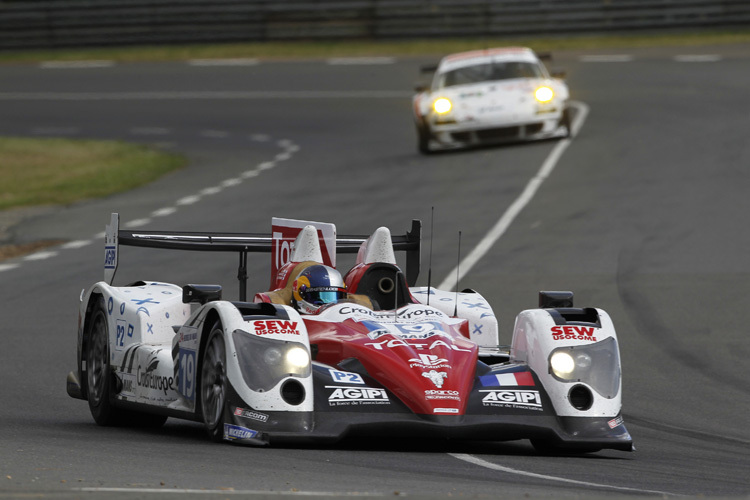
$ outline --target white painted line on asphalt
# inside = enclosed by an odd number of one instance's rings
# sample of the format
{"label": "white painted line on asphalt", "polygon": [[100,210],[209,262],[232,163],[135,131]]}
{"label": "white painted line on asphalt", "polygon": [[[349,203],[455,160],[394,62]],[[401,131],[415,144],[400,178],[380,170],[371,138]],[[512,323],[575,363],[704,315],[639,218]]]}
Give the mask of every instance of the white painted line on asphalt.
{"label": "white painted line on asphalt", "polygon": [[250,136],[251,140],[259,142],[267,142],[271,139],[268,135],[264,134],[254,134]]}
{"label": "white painted line on asphalt", "polygon": [[686,54],[684,55],[678,55],[674,57],[674,61],[679,62],[697,63],[710,62],[717,62],[722,60],[721,56],[717,54]]}
{"label": "white painted line on asphalt", "polygon": [[14,269],[19,267],[19,264],[0,264],[0,272],[1,272]]}
{"label": "white painted line on asphalt", "polygon": [[581,56],[579,60],[582,62],[609,63],[630,62],[634,60],[634,58],[632,55],[624,54],[613,54],[611,55],[587,55]]}
{"label": "white painted line on asphalt", "polygon": [[278,161],[285,161],[291,158],[292,154],[288,152],[283,152],[285,153],[280,153],[275,156],[275,160]]}
{"label": "white painted line on asphalt", "polygon": [[111,67],[115,65],[115,62],[111,60],[89,60],[87,61],[45,61],[40,63],[39,67],[43,69],[77,69],[100,68]]}
{"label": "white painted line on asphalt", "polygon": [[386,65],[395,63],[396,59],[393,57],[336,57],[327,59],[326,63],[330,65]]}
{"label": "white painted line on asphalt", "polygon": [[178,210],[174,207],[165,207],[160,209],[158,209],[151,213],[152,217],[161,217],[168,216],[176,212]]}
{"label": "white painted line on asphalt", "polygon": [[329,492],[307,491],[286,491],[282,490],[276,491],[246,490],[221,489],[217,490],[197,489],[159,488],[125,488],[103,487],[86,487],[82,488],[74,488],[71,490],[83,492],[130,493],[143,494],[147,493],[182,494],[195,494],[200,496],[207,495],[248,495],[264,497],[269,496],[285,496],[289,495],[293,496],[324,497],[371,497],[375,496],[380,497],[393,497],[394,493],[368,492]]}
{"label": "white painted line on asphalt", "polygon": [[88,245],[92,243],[92,240],[75,240],[77,241],[73,241],[63,244],[60,249],[76,249],[81,248]]}
{"label": "white painted line on asphalt", "polygon": [[144,226],[150,223],[152,221],[148,218],[143,218],[141,219],[136,219],[128,222],[123,225],[124,227],[129,228],[135,228]]}
{"label": "white painted line on asphalt", "polygon": [[198,193],[202,196],[209,196],[217,194],[222,191],[222,188],[217,186],[213,186],[215,187],[209,187],[202,190]]}
{"label": "white painted line on asphalt", "polygon": [[220,186],[224,188],[232,187],[238,185],[242,183],[242,179],[240,178],[231,178],[225,180],[220,183]]}
{"label": "white painted line on asphalt", "polygon": [[33,261],[44,260],[52,257],[57,255],[57,251],[43,251],[41,252],[37,252],[33,254],[25,256],[22,260],[29,261]]}
{"label": "white painted line on asphalt", "polygon": [[[519,197],[512,203],[486,235],[468,255],[461,260],[458,269],[454,268],[437,288],[444,290],[452,290],[461,280],[493,246],[506,231],[515,219],[531,200],[539,188],[552,172],[563,153],[571,143],[571,139],[566,138],[561,140],[555,145],[537,173],[528,183]],[[588,106],[584,103],[572,101],[569,106],[576,108],[577,112],[572,124],[572,135],[576,137],[588,113]]]}
{"label": "white painted line on asphalt", "polygon": [[261,171],[270,169],[275,167],[275,162],[264,162],[260,164],[259,164],[257,168],[257,169]]}
{"label": "white painted line on asphalt", "polygon": [[251,170],[243,172],[241,175],[242,178],[245,179],[253,178],[258,176],[260,172],[259,171],[260,169],[256,170]]}
{"label": "white painted line on asphalt", "polygon": [[680,496],[676,494],[668,492],[635,488],[616,486],[585,481],[580,481],[562,477],[552,476],[525,471],[499,465],[468,454],[452,453],[447,453],[457,459],[490,469],[503,472],[546,480],[569,483],[584,486],[622,491],[654,494],[670,496]]}
{"label": "white painted line on asphalt", "polygon": [[205,67],[228,66],[254,66],[259,64],[259,60],[254,58],[227,58],[223,59],[192,59],[187,61],[190,66]]}
{"label": "white painted line on asphalt", "polygon": [[157,127],[136,127],[131,129],[130,128],[130,133],[136,135],[167,135],[171,133],[171,131],[169,128]]}
{"label": "white painted line on asphalt", "polygon": [[187,196],[182,198],[177,201],[177,205],[190,205],[195,203],[199,201],[200,200],[200,196],[194,195],[190,195],[192,196]]}
{"label": "white painted line on asphalt", "polygon": [[403,91],[361,90],[302,90],[300,91],[155,91],[133,92],[0,92],[0,100],[66,101],[94,101],[109,100],[114,101],[137,100],[237,100],[276,99],[409,99],[413,96],[413,92]]}

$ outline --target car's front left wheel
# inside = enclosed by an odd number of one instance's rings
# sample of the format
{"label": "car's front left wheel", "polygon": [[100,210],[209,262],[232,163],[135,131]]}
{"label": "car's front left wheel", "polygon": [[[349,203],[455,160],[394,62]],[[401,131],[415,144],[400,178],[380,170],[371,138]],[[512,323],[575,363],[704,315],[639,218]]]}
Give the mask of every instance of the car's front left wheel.
{"label": "car's front left wheel", "polygon": [[218,321],[211,330],[203,355],[201,367],[200,390],[200,400],[203,419],[206,429],[211,439],[218,442],[223,439],[225,418],[224,413],[227,394],[226,347],[223,329]]}

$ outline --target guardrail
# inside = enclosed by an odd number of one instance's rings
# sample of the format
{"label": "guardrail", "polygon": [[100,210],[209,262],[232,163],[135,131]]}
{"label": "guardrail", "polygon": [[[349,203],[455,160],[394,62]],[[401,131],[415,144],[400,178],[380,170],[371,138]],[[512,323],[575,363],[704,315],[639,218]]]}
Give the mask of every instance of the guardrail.
{"label": "guardrail", "polygon": [[741,25],[750,23],[750,1],[746,0],[306,0],[88,0],[0,1],[0,49],[17,49],[123,45],[323,39],[393,39],[439,37],[499,37],[511,35],[536,35]]}

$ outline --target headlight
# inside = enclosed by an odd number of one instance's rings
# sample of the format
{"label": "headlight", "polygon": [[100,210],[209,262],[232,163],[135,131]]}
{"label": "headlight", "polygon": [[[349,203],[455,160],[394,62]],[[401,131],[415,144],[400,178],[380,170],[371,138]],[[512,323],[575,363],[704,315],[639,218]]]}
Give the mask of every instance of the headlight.
{"label": "headlight", "polygon": [[446,98],[438,98],[433,104],[433,109],[439,114],[444,114],[450,111],[452,107],[451,101]]}
{"label": "headlight", "polygon": [[289,365],[300,369],[309,366],[310,362],[310,357],[306,349],[299,347],[293,347],[287,351],[286,356],[286,360]]}
{"label": "headlight", "polygon": [[311,372],[310,356],[306,346],[298,342],[285,341],[260,337],[241,330],[235,330],[232,335],[237,353],[237,359],[244,381],[249,388],[255,391],[268,391],[286,377],[307,377]]}
{"label": "headlight", "polygon": [[551,101],[554,96],[554,92],[551,88],[546,86],[543,86],[536,89],[535,93],[535,97],[538,102],[543,103],[547,103]]}
{"label": "headlight", "polygon": [[549,372],[556,378],[564,382],[582,382],[588,384],[603,397],[610,399],[616,396],[619,390],[621,368],[617,343],[615,338],[611,337],[603,341],[581,346],[562,347],[552,351],[549,358]]}

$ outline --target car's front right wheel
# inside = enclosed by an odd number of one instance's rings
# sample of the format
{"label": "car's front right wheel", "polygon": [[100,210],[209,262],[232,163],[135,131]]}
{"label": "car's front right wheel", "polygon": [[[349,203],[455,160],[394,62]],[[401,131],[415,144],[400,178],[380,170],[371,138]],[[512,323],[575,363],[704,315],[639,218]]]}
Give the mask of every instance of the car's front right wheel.
{"label": "car's front right wheel", "polygon": [[226,399],[227,380],[226,363],[226,346],[222,325],[218,321],[211,330],[202,358],[200,388],[200,400],[203,419],[206,429],[211,439],[218,442],[222,441],[223,437],[225,418],[224,414]]}

